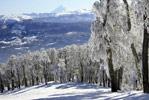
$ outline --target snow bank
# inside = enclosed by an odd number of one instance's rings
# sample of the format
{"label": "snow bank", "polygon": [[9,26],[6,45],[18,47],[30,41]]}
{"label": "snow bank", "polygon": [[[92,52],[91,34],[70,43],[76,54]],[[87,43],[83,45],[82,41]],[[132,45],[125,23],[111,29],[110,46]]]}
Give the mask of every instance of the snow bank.
{"label": "snow bank", "polygon": [[90,85],[92,84],[86,85],[88,84],[83,84],[67,83],[63,84],[52,82],[51,82],[46,85],[43,84],[39,85],[26,88],[23,88],[19,90],[17,90],[6,92],[2,94],[0,94],[0,100],[110,100],[108,99],[116,100],[121,99],[121,100],[125,99],[134,100],[148,100],[149,96],[149,95],[141,93],[143,92],[141,91],[131,91],[133,92],[127,91],[122,91],[115,93],[110,92],[110,88],[106,88],[100,87],[96,85]]}

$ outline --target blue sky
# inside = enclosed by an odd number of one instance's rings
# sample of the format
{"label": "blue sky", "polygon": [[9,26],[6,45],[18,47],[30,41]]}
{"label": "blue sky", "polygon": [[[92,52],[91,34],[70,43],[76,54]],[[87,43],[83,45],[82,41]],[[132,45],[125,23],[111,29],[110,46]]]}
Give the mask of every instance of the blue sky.
{"label": "blue sky", "polygon": [[34,12],[37,13],[43,13],[48,12],[46,13],[50,12],[59,6],[62,5],[68,9],[72,10],[81,9],[90,9],[92,8],[92,4],[96,1],[98,0],[0,0],[0,15],[5,14],[13,14],[30,13]]}

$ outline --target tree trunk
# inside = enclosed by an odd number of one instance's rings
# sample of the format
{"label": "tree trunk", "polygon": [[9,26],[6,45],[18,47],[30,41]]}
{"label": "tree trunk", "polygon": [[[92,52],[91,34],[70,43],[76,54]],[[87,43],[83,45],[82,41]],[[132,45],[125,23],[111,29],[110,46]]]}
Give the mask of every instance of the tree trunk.
{"label": "tree trunk", "polygon": [[139,64],[139,58],[135,47],[134,46],[133,42],[131,45],[132,52],[135,60],[135,62],[138,75],[138,80],[139,84],[138,89],[141,90],[142,90],[142,80],[141,71],[139,67],[140,67]]}
{"label": "tree trunk", "polygon": [[67,77],[69,82],[72,82],[72,74],[70,72]]}
{"label": "tree trunk", "polygon": [[108,86],[108,78],[106,72],[105,75],[105,86]]}
{"label": "tree trunk", "polygon": [[18,86],[20,90],[20,76],[18,74]]}
{"label": "tree trunk", "polygon": [[40,82],[43,83],[43,77],[41,75]]}
{"label": "tree trunk", "polygon": [[2,94],[4,90],[4,88],[3,81],[0,75],[0,90]]}
{"label": "tree trunk", "polygon": [[82,63],[80,64],[81,70],[81,83],[85,82],[84,81],[84,72]]}
{"label": "tree trunk", "polygon": [[46,86],[47,84],[47,74],[44,74],[45,84]]}
{"label": "tree trunk", "polygon": [[131,22],[129,12],[129,5],[127,1],[128,0],[123,0],[124,4],[126,5],[127,17],[128,30],[129,32],[131,29]]}
{"label": "tree trunk", "polygon": [[29,86],[27,85],[27,81],[26,77],[25,68],[23,64],[23,74],[25,87]]}
{"label": "tree trunk", "polygon": [[34,86],[34,77],[35,76],[31,75],[32,79],[32,86]]}
{"label": "tree trunk", "polygon": [[7,86],[8,92],[10,89],[10,85],[8,81]]}
{"label": "tree trunk", "polygon": [[17,69],[17,73],[18,81],[18,87],[20,90],[20,78],[19,69]]}
{"label": "tree trunk", "polygon": [[37,75],[36,80],[38,86],[39,84],[39,77]]}
{"label": "tree trunk", "polygon": [[103,85],[105,88],[105,70],[103,70]]}
{"label": "tree trunk", "polygon": [[113,92],[117,92],[117,82],[114,69],[113,66],[112,55],[112,51],[110,47],[109,47],[107,51],[108,57],[108,62],[109,72],[111,80],[111,91]]}
{"label": "tree trunk", "polygon": [[11,82],[12,90],[14,90],[14,74],[11,69]]}
{"label": "tree trunk", "polygon": [[110,87],[110,78],[108,78],[108,87]]}
{"label": "tree trunk", "polygon": [[119,70],[118,68],[118,74],[117,85],[118,83],[117,87],[118,85],[117,90],[121,90],[120,85],[121,87],[122,82],[123,70],[121,66]]}
{"label": "tree trunk", "polygon": [[43,73],[44,71],[43,75],[44,74],[45,85],[47,85],[48,79],[48,72],[47,68],[48,64],[45,64],[44,66]]}
{"label": "tree trunk", "polygon": [[64,76],[60,76],[60,83],[63,83],[62,78]]}
{"label": "tree trunk", "polygon": [[[148,75],[148,47],[149,43],[148,45],[149,39],[149,33],[147,32],[147,28],[144,24],[144,37],[143,42],[142,55],[142,61],[143,75],[143,87],[144,93],[149,93],[149,88]],[[146,16],[144,14],[144,22],[146,20]]]}
{"label": "tree trunk", "polygon": [[115,73],[115,78],[117,86],[117,90],[120,90],[118,89],[119,87],[119,82],[117,81],[119,81],[118,77],[119,79],[118,72],[119,70],[118,69],[114,71]]}

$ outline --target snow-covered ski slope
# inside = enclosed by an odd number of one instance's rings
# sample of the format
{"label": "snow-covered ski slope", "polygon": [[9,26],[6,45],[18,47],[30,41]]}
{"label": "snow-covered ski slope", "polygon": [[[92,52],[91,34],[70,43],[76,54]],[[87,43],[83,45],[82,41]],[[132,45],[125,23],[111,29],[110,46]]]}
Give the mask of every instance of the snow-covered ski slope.
{"label": "snow-covered ski slope", "polygon": [[149,100],[149,94],[145,94],[141,91],[122,91],[116,92],[114,93],[110,92],[110,88],[106,88],[100,87],[96,85],[92,85],[73,83],[65,83],[61,84],[59,83],[51,82],[47,84],[49,85],[45,85],[43,84],[30,87],[24,88],[17,90],[6,92],[2,94],[0,94],[0,100]]}

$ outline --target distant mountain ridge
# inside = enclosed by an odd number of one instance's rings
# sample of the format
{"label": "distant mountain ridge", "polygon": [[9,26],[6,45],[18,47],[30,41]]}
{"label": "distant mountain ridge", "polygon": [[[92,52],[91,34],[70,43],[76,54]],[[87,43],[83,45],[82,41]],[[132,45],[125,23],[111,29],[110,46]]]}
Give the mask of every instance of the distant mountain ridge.
{"label": "distant mountain ridge", "polygon": [[37,21],[44,22],[67,22],[65,23],[70,22],[80,22],[80,21],[84,22],[88,21],[86,22],[92,22],[94,17],[93,15],[93,11],[91,10],[81,9],[74,11],[70,11],[63,7],[64,6],[59,6],[59,7],[55,9],[55,10],[50,13],[33,13],[21,14],[17,15],[13,14],[7,15],[0,15],[0,22],[12,22],[16,21],[17,22],[25,20],[33,20],[39,22]]}

